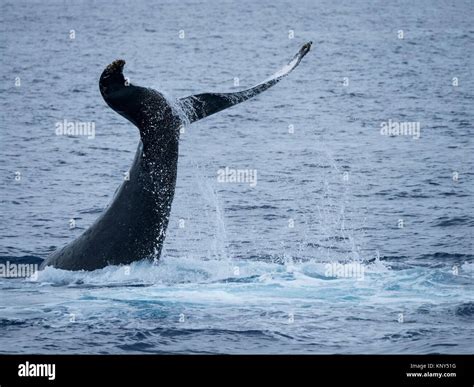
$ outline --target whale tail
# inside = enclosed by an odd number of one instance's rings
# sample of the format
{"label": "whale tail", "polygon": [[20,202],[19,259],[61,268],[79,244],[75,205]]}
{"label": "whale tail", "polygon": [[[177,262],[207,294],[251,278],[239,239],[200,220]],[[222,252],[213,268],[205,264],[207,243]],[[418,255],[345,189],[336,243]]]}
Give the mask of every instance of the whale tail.
{"label": "whale tail", "polygon": [[253,87],[242,91],[231,93],[203,93],[182,98],[177,101],[179,105],[185,113],[190,123],[194,122],[249,99],[261,93],[277,83],[291,72],[295,68],[296,68],[302,59],[310,50],[312,42],[308,42],[302,46],[298,53],[282,68],[269,78]]}

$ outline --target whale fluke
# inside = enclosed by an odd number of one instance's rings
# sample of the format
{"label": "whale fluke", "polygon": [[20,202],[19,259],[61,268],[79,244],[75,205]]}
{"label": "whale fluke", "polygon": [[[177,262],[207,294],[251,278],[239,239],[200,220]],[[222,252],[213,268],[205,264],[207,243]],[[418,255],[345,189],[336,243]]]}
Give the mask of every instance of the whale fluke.
{"label": "whale fluke", "polygon": [[[94,270],[110,265],[121,265],[145,259],[159,259],[166,234],[176,184],[180,128],[186,120],[162,94],[155,90],[130,84],[123,74],[125,60],[116,60],[105,68],[100,78],[99,85],[101,94],[109,107],[135,125],[139,130],[141,139],[134,161],[128,175],[115,195],[111,203],[90,228],[69,244],[54,252],[42,263],[41,268],[49,266],[67,270]],[[179,104],[187,114],[187,118],[192,122],[244,101],[257,95],[275,84],[293,70],[310,49],[311,42],[304,45],[289,63],[267,80],[250,89],[234,93],[226,93],[222,94],[208,93],[192,96],[179,100]]]}
{"label": "whale fluke", "polygon": [[296,68],[302,59],[310,50],[312,43],[311,41],[302,46],[298,53],[282,68],[273,75],[264,81],[248,89],[242,91],[230,93],[204,93],[181,98],[178,101],[181,107],[187,116],[190,123],[194,122],[237,104],[245,101],[261,93],[277,83],[283,78]]}

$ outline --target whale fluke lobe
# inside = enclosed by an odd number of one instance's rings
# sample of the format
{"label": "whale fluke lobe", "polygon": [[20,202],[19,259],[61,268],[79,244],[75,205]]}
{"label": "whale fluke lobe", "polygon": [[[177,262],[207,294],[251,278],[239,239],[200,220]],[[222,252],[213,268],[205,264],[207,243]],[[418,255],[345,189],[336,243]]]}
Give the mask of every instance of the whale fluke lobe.
{"label": "whale fluke lobe", "polygon": [[277,83],[291,72],[295,68],[296,68],[302,59],[310,50],[312,42],[308,42],[302,46],[298,53],[281,69],[272,76],[266,80],[249,89],[237,92],[229,93],[204,93],[190,96],[179,99],[179,103],[186,114],[190,122],[194,122],[201,119],[209,116],[229,107],[230,107],[254,97]]}
{"label": "whale fluke lobe", "polygon": [[111,203],[95,222],[84,233],[64,247],[56,251],[46,258],[41,267],[51,266],[67,270],[95,270],[110,265],[121,265],[144,259],[159,259],[166,234],[176,184],[180,127],[184,124],[179,110],[183,110],[187,115],[186,119],[193,122],[256,96],[278,82],[295,68],[311,47],[310,42],[303,46],[288,64],[267,80],[247,90],[234,93],[206,93],[188,97],[178,101],[179,109],[169,103],[160,92],[151,89],[133,85],[123,75],[125,61],[120,59],[113,62],[105,68],[100,78],[99,87],[104,100],[110,108],[134,124],[139,130],[141,139],[127,180],[122,183]]}

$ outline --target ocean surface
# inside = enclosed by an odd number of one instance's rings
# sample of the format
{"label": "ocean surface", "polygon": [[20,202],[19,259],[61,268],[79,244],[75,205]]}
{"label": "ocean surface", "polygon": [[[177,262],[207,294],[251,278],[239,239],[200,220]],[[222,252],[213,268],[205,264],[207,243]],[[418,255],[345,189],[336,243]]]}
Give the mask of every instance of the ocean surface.
{"label": "ocean surface", "polygon": [[[98,90],[98,79],[105,66],[119,57],[127,61],[125,73],[134,84],[155,88],[172,99],[202,92],[232,92],[255,85],[283,66],[306,41],[313,41],[312,50],[286,79],[256,98],[187,127],[182,135],[176,194],[163,253],[159,263],[137,262],[128,267],[109,267],[92,272],[70,272],[49,268],[30,278],[0,278],[0,353],[387,353],[474,353],[473,231],[474,227],[473,94],[474,4],[471,0],[447,1],[222,1],[47,1],[2,0],[0,7],[0,265],[39,264],[48,254],[80,235],[107,206],[132,162],[139,138],[138,129],[107,107]],[[94,123],[94,136],[56,134],[57,122]],[[224,168],[256,171],[257,181],[219,182],[217,173]],[[420,133],[383,135],[381,128],[396,123],[413,123]],[[358,275],[338,272],[339,268],[356,267]]]}

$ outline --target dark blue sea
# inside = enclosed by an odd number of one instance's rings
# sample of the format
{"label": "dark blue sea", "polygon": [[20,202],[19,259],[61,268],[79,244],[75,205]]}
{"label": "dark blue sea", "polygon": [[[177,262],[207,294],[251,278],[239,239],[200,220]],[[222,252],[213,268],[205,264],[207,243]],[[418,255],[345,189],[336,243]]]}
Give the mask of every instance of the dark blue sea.
{"label": "dark blue sea", "polygon": [[[104,66],[118,58],[126,59],[125,73],[134,84],[155,88],[171,99],[203,92],[230,92],[248,88],[270,76],[289,61],[305,41],[313,41],[312,50],[287,78],[254,99],[186,127],[181,138],[177,187],[163,253],[159,262],[138,262],[126,267],[111,266],[91,272],[72,272],[49,268],[28,278],[0,277],[0,353],[246,353],[383,354],[473,353],[474,344],[473,232],[474,228],[473,92],[474,8],[473,1],[333,1],[325,0],[201,1],[46,1],[2,0],[0,7],[0,265],[38,264],[50,253],[82,234],[108,205],[130,166],[139,140],[138,130],[104,104],[97,83]],[[94,123],[94,135],[56,135],[58,122]],[[254,171],[255,181],[219,181],[219,170]]]}

